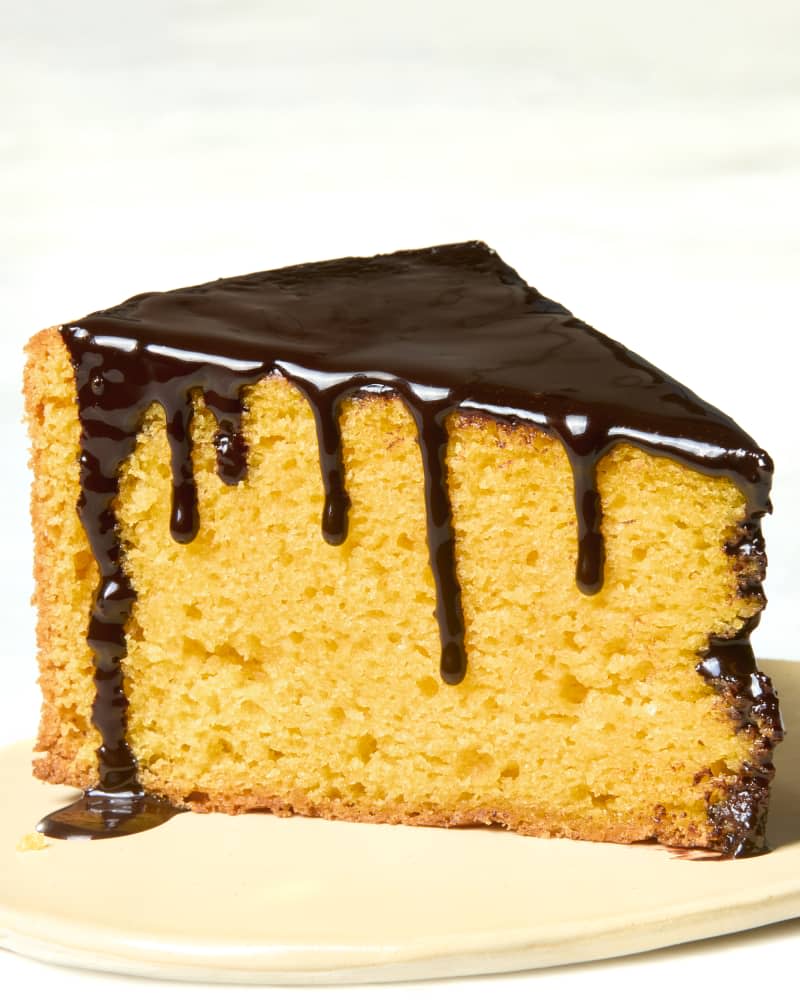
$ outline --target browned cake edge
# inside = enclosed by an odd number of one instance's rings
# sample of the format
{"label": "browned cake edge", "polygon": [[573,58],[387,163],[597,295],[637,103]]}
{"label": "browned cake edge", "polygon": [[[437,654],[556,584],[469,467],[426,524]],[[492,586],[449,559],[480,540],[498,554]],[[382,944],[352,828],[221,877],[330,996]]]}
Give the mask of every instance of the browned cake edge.
{"label": "browned cake edge", "polygon": [[[36,610],[36,635],[39,673],[38,681],[42,694],[39,728],[34,751],[46,754],[33,761],[33,772],[36,777],[51,783],[72,785],[82,788],[89,787],[98,777],[91,769],[76,767],[73,749],[61,738],[59,719],[54,703],[58,688],[59,665],[53,658],[52,649],[56,626],[51,610],[57,599],[51,583],[51,552],[55,540],[45,518],[43,501],[44,483],[40,449],[31,446],[29,464],[32,473],[30,511],[34,547],[33,552],[34,590],[31,601]],[[23,375],[23,392],[27,425],[32,446],[39,438],[47,437],[41,394],[37,382],[38,374],[58,350],[61,339],[57,326],[36,333],[26,345],[27,361]]]}

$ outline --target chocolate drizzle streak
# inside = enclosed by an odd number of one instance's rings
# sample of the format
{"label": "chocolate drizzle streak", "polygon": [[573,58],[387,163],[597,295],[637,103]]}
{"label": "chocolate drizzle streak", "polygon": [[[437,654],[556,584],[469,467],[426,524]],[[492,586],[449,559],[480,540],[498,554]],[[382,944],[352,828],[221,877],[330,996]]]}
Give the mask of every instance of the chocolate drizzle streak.
{"label": "chocolate drizzle streak", "polygon": [[[99,788],[83,797],[91,813],[95,795],[143,796],[127,737],[122,665],[126,651],[125,627],[136,596],[122,565],[118,525],[113,509],[121,466],[132,452],[146,410],[155,402],[165,409],[173,478],[170,530],[177,543],[189,544],[197,533],[200,515],[192,464],[192,395],[201,392],[219,427],[214,439],[219,477],[231,487],[247,476],[247,446],[241,432],[242,390],[271,374],[280,374],[302,392],[315,416],[325,500],[320,520],[323,537],[334,546],[346,540],[350,505],[342,461],[339,413],[342,402],[355,392],[395,393],[403,399],[416,423],[424,471],[429,555],[436,588],[436,612],[441,640],[440,674],[449,685],[463,681],[468,665],[447,474],[448,417],[457,411],[535,425],[561,440],[573,469],[577,526],[576,585],[586,595],[596,594],[603,586],[604,552],[601,499],[596,480],[597,463],[616,443],[627,442],[711,475],[726,475],[743,491],[748,507],[732,555],[745,559],[764,552],[758,521],[769,508],[771,460],[735,423],[653,366],[572,316],[564,307],[541,296],[482,243],[470,243],[361,259],[350,258],[264,272],[165,293],[149,293],[61,328],[74,363],[82,432],[80,516],[102,574],[88,632],[96,667],[93,721],[102,735]],[[753,725],[759,715],[779,734],[779,720],[772,696],[754,665],[746,628],[738,637],[715,640],[699,669],[713,684],[734,685],[742,705],[742,725]],[[149,803],[137,813],[138,824],[162,815]],[[721,840],[732,823],[720,817]],[[760,575],[751,585],[760,595]]]}
{"label": "chocolate drizzle streak", "polygon": [[314,414],[318,441],[320,466],[325,497],[321,521],[323,538],[331,545],[340,545],[345,541],[348,531],[348,514],[351,503],[346,491],[339,421],[339,408],[350,387],[336,384],[329,388],[320,388],[313,380],[301,378],[295,374],[290,380],[302,391]]}
{"label": "chocolate drizzle streak", "polygon": [[429,556],[436,587],[436,604],[441,646],[440,671],[443,680],[450,684],[458,684],[466,674],[465,628],[461,600],[461,590],[456,572],[455,539],[447,480],[446,462],[447,440],[446,420],[452,408],[432,402],[415,401],[411,406],[418,432],[424,471]]}

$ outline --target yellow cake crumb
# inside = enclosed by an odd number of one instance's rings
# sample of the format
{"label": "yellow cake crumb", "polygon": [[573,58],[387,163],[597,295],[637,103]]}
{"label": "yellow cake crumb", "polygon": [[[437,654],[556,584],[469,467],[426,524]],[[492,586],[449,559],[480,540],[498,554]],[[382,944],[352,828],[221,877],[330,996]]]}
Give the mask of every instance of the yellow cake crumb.
{"label": "yellow cake crumb", "polygon": [[48,848],[50,844],[46,837],[42,834],[38,832],[31,832],[22,836],[17,843],[16,848],[17,852],[22,853],[35,852],[44,850]]}
{"label": "yellow cake crumb", "polygon": [[[313,416],[301,393],[274,376],[249,389],[243,431],[249,446],[248,478],[234,487],[222,483],[215,471],[214,420],[197,397],[193,432],[201,530],[191,545],[175,544],[169,533],[171,482],[163,412],[153,406],[122,475],[117,506],[128,572],[139,595],[127,626],[128,652],[124,665],[129,737],[144,788],[197,810],[240,811],[258,808],[350,819],[449,825],[496,822],[524,833],[625,842],[655,837],[667,843],[703,846],[712,836],[707,809],[732,789],[755,752],[756,733],[735,728],[728,703],[695,672],[710,635],[731,636],[761,607],[760,597],[739,592],[740,575],[750,571],[725,551],[745,513],[745,498],[728,478],[704,476],[670,459],[620,444],[602,459],[598,472],[606,547],[605,585],[597,596],[582,595],[575,584],[576,526],[570,465],[559,441],[532,427],[455,414],[450,420],[447,462],[467,634],[468,674],[457,687],[441,682],[434,588],[426,544],[423,474],[414,422],[399,399],[375,396],[347,401],[341,419],[347,490],[352,501],[349,538],[338,548],[324,543],[319,526],[323,497]],[[70,359],[56,330],[34,339],[26,378],[34,471],[33,502],[43,710],[38,747],[46,755],[36,766],[40,778],[86,787],[96,779],[93,667],[85,636],[98,571],[77,517],[79,426]]]}

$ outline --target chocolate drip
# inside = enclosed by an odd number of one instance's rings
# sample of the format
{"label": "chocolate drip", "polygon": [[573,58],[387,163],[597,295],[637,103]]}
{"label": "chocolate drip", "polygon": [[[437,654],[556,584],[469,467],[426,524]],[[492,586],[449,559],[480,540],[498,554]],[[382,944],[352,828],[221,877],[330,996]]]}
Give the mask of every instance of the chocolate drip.
{"label": "chocolate drip", "polygon": [[135,598],[134,588],[124,569],[119,539],[119,528],[113,504],[117,497],[119,467],[135,446],[136,426],[122,421],[111,427],[102,420],[101,405],[113,387],[123,398],[127,391],[122,382],[115,384],[108,377],[108,368],[99,352],[89,349],[88,337],[77,335],[76,340],[84,349],[75,360],[79,402],[82,424],[78,512],[99,568],[101,578],[88,627],[88,643],[94,654],[96,695],[91,720],[101,734],[102,742],[97,752],[101,788],[111,792],[138,792],[137,765],[126,740],[126,715],[128,703],[123,686],[122,662],[126,651],[125,625]]}
{"label": "chocolate drip", "polygon": [[[219,478],[233,486],[247,475],[247,447],[242,431],[242,391],[270,374],[281,374],[304,394],[315,417],[323,489],[322,534],[329,544],[340,545],[347,537],[350,502],[345,485],[339,417],[342,400],[357,392],[401,395],[416,423],[424,470],[429,556],[435,582],[443,680],[454,685],[466,674],[465,632],[446,468],[447,417],[456,411],[534,425],[562,441],[573,469],[577,531],[576,584],[585,595],[597,594],[603,583],[602,505],[596,478],[597,463],[616,443],[627,442],[651,453],[670,456],[708,475],[727,476],[741,488],[748,504],[739,539],[728,546],[733,558],[757,569],[747,587],[759,596],[764,554],[758,521],[767,510],[772,467],[768,456],[730,419],[636,355],[573,317],[564,307],[541,296],[483,244],[473,243],[375,257],[324,262],[234,278],[173,292],[145,294],[61,328],[75,367],[82,435],[80,516],[102,575],[89,626],[89,643],[94,651],[96,695],[92,719],[101,734],[99,785],[80,806],[86,814],[109,813],[104,829],[122,833],[160,811],[148,801],[140,808],[136,761],[126,741],[126,711],[122,666],[126,652],[125,628],[136,595],[125,571],[114,507],[121,469],[133,450],[146,411],[155,402],[165,410],[173,479],[171,533],[178,542],[191,543],[200,525],[190,434],[194,397],[201,392],[218,425],[214,440]],[[699,670],[714,684],[735,685],[745,724],[778,725],[766,679],[756,669],[745,630],[732,640],[715,640]],[[115,820],[133,809],[137,819]],[[736,825],[720,818],[720,830]],[[110,803],[107,793],[125,797]]]}
{"label": "chocolate drip", "polygon": [[346,539],[348,531],[348,514],[351,504],[350,499],[346,490],[339,419],[339,410],[343,399],[359,385],[358,380],[347,380],[343,386],[339,381],[325,387],[326,379],[316,381],[309,377],[303,378],[287,369],[282,372],[305,396],[313,412],[317,432],[319,459],[324,492],[324,501],[321,521],[323,538],[331,545],[341,545]]}
{"label": "chocolate drip", "polygon": [[711,637],[707,653],[697,668],[699,673],[718,686],[725,686],[734,691],[738,702],[734,712],[738,729],[761,728],[760,721],[779,738],[784,732],[778,701],[770,680],[758,669],[749,639],[749,633],[753,627],[751,618],[744,630],[729,638]]}
{"label": "chocolate drip", "polygon": [[173,539],[177,542],[187,544],[195,538],[199,527],[198,500],[196,483],[194,477],[192,454],[192,440],[190,427],[192,414],[191,401],[188,397],[176,401],[177,405],[168,409],[166,427],[171,453],[171,464],[173,481],[172,490],[172,506],[170,522],[170,529]]}
{"label": "chocolate drip", "polygon": [[604,577],[605,545],[601,527],[602,510],[601,500],[596,481],[596,461],[593,456],[580,456],[572,455],[571,460],[573,474],[575,506],[578,529],[578,554],[576,572],[576,583],[581,592],[587,595],[594,595],[602,589]]}
{"label": "chocolate drip", "polygon": [[604,578],[605,544],[602,532],[602,512],[601,499],[597,484],[597,465],[610,448],[613,442],[608,426],[598,420],[592,420],[586,415],[578,413],[556,413],[548,420],[548,429],[560,439],[570,462],[573,478],[573,491],[577,529],[576,583],[579,590],[588,597],[597,594],[602,588]]}
{"label": "chocolate drip", "polygon": [[244,480],[247,474],[247,444],[242,433],[242,421],[245,407],[238,395],[232,398],[224,397],[208,389],[204,394],[204,402],[216,418],[218,430],[214,437],[218,476],[228,485],[235,485]]}
{"label": "chocolate drip", "polygon": [[724,854],[733,857],[749,857],[761,855],[769,850],[766,837],[766,826],[769,788],[773,775],[771,757],[775,744],[785,735],[776,693],[769,678],[758,670],[748,636],[759,621],[757,615],[747,622],[738,633],[730,637],[712,637],[704,659],[697,665],[697,671],[722,694],[731,705],[730,714],[737,729],[751,731],[755,737],[756,755],[754,762],[746,765],[730,794],[720,802],[709,806],[709,818],[716,831],[719,847]]}
{"label": "chocolate drip", "polygon": [[466,675],[465,629],[461,598],[461,590],[456,571],[455,540],[446,469],[447,434],[446,421],[453,407],[447,403],[422,401],[417,394],[410,406],[416,423],[423,462],[427,524],[427,542],[436,591],[436,612],[441,644],[440,675],[447,684],[459,684]]}

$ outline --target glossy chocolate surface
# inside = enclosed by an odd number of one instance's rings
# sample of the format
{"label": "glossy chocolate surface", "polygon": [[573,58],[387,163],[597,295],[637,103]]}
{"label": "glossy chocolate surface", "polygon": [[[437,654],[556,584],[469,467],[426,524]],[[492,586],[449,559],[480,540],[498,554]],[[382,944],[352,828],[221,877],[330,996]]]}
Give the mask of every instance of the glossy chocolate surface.
{"label": "glossy chocolate surface", "polygon": [[56,839],[68,840],[105,839],[143,832],[160,825],[184,810],[164,800],[141,791],[125,794],[94,789],[86,792],[77,800],[43,818],[37,826],[38,832]]}
{"label": "glossy chocolate surface", "polygon": [[[596,464],[617,442],[629,442],[651,453],[670,456],[706,474],[729,476],[746,496],[747,510],[731,555],[763,554],[759,520],[769,509],[771,460],[732,420],[635,354],[596,331],[528,285],[484,243],[467,243],[385,255],[300,265],[163,293],[146,293],[61,328],[74,363],[82,432],[80,515],[103,577],[90,620],[89,641],[95,655],[97,695],[92,719],[104,738],[98,752],[103,792],[139,793],[135,760],[126,741],[126,701],[122,684],[126,622],[136,597],[122,564],[114,506],[120,468],[132,451],[144,413],[154,401],[164,407],[172,458],[172,534],[177,543],[191,543],[200,518],[192,466],[191,393],[200,389],[219,426],[215,439],[219,476],[234,484],[247,475],[247,445],[241,434],[242,389],[270,374],[280,374],[303,392],[315,416],[325,497],[320,530],[331,545],[346,538],[349,506],[342,463],[338,415],[342,400],[354,392],[393,392],[402,397],[416,422],[424,470],[429,555],[434,577],[441,646],[440,672],[446,683],[459,684],[468,668],[446,467],[447,417],[456,410],[535,425],[561,440],[573,468],[577,537],[576,585],[587,596],[599,592],[603,583],[602,499],[596,486]],[[712,682],[751,692],[752,708],[780,726],[774,694],[753,682],[757,675],[746,633],[712,645],[698,669]],[[760,593],[760,576],[751,587]]]}

